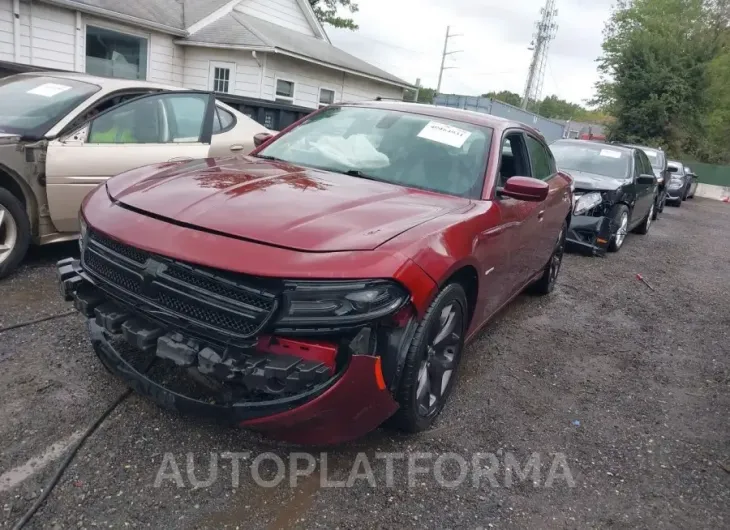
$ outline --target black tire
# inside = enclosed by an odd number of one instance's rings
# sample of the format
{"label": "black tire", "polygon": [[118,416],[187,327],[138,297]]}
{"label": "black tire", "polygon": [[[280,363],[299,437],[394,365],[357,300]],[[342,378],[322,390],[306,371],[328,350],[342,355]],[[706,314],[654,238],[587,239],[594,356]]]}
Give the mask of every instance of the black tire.
{"label": "black tire", "polygon": [[[628,228],[629,210],[627,206],[622,204],[614,206],[611,214],[612,224],[612,230],[611,239],[607,250],[614,253],[619,251],[622,247],[628,232]],[[625,227],[626,233],[624,233],[622,238],[619,238],[619,230],[622,225],[622,219],[625,214],[626,218],[626,222]]]}
{"label": "black tire", "polygon": [[[0,213],[3,217],[0,223],[0,245],[4,245],[8,236],[10,230],[13,230],[14,238],[11,248],[7,254],[0,250],[0,279],[9,275],[19,264],[25,255],[31,240],[31,234],[30,223],[25,209],[20,201],[6,189],[0,188]],[[10,217],[9,219],[4,217],[6,215]]]}
{"label": "black tire", "polygon": [[[418,328],[410,345],[395,400],[401,405],[395,414],[384,424],[388,427],[412,433],[420,432],[429,428],[440,413],[454,385],[463,348],[468,318],[468,306],[464,289],[459,283],[450,283],[442,289],[431,304]],[[439,327],[443,326],[442,313],[451,306],[459,307],[461,318],[454,325],[454,331],[448,341],[454,340],[452,361],[448,365],[452,367],[447,382],[433,406],[426,411],[418,399],[419,380],[425,365],[429,388],[424,390],[430,394],[425,398],[431,401],[429,371],[431,367],[428,357],[433,349],[429,343],[439,336]],[[458,337],[454,338],[453,333],[457,333]],[[436,364],[438,368],[444,364]]]}
{"label": "black tire", "polygon": [[565,249],[568,226],[567,222],[564,222],[558,237],[550,259],[546,265],[542,276],[534,283],[530,287],[529,291],[534,294],[542,296],[550,294],[554,290],[561,267]]}
{"label": "black tire", "polygon": [[642,222],[634,231],[636,233],[642,235],[646,235],[649,231],[651,226],[652,220],[656,219],[655,215],[656,211],[655,203],[656,199],[653,200],[650,210]]}

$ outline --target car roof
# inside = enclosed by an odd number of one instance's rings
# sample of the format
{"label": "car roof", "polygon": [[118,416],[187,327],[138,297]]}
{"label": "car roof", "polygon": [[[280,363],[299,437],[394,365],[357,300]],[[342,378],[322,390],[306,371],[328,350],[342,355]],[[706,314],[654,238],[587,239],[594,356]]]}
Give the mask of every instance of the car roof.
{"label": "car roof", "polygon": [[464,122],[474,125],[488,127],[500,131],[511,128],[519,128],[530,132],[544,139],[540,131],[523,123],[487,114],[461,109],[409,102],[381,100],[374,101],[350,102],[342,103],[343,106],[349,106],[368,107],[423,115],[438,118]]}
{"label": "car roof", "polygon": [[41,76],[90,83],[97,85],[106,91],[111,91],[129,88],[150,88],[172,90],[186,90],[181,87],[139,80],[101,77],[83,73],[50,71],[35,71],[16,74],[19,76],[32,76],[36,77]]}
{"label": "car roof", "polygon": [[664,152],[662,148],[635,144],[622,143],[614,144],[616,145],[622,145],[627,147],[631,147],[644,150],[645,149],[651,150],[659,152]]}
{"label": "car roof", "polygon": [[623,152],[632,153],[637,149],[636,147],[619,144],[613,144],[600,141],[591,140],[569,139],[559,139],[552,143],[551,146],[558,143],[562,144],[583,145],[603,145],[608,148]]}

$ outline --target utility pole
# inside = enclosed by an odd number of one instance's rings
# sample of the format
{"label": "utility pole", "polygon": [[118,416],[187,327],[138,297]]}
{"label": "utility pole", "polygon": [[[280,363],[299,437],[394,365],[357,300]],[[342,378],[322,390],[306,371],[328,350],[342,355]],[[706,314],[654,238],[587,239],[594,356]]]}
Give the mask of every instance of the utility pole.
{"label": "utility pole", "polygon": [[446,35],[444,43],[444,46],[439,74],[438,83],[436,93],[440,93],[442,84],[443,74],[443,70],[457,68],[453,66],[445,66],[445,61],[447,56],[464,51],[462,50],[448,51],[449,39],[454,37],[463,36],[460,34],[450,34],[450,26],[447,26]]}
{"label": "utility pole", "polygon": [[541,9],[541,18],[536,24],[536,31],[533,35],[533,39],[530,49],[534,51],[529,70],[521,107],[523,110],[527,108],[530,100],[536,101],[540,98],[543,86],[548,52],[550,43],[555,37],[558,27],[555,21],[558,11],[555,7],[555,0],[546,0],[545,7]]}

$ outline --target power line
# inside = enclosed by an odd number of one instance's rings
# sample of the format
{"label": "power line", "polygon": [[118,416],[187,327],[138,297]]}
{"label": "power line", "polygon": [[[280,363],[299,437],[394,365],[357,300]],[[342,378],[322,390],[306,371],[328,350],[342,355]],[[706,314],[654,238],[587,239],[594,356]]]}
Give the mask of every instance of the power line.
{"label": "power line", "polygon": [[448,51],[449,39],[455,37],[462,36],[462,34],[450,34],[450,26],[447,26],[446,35],[444,43],[444,47],[442,55],[438,81],[436,93],[440,93],[442,83],[443,73],[445,69],[449,69],[456,68],[454,65],[449,67],[445,66],[445,61],[447,56],[453,54],[462,52],[463,50]]}

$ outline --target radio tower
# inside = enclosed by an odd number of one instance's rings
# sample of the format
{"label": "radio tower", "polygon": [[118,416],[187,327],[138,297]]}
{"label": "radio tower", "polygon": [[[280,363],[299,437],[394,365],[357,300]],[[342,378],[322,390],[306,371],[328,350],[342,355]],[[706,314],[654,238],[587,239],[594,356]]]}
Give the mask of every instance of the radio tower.
{"label": "radio tower", "polygon": [[530,101],[536,101],[540,98],[543,86],[545,73],[546,64],[550,42],[555,38],[558,26],[555,22],[558,12],[555,6],[555,0],[546,0],[545,6],[541,10],[541,18],[536,24],[536,31],[533,35],[533,39],[529,49],[534,51],[528,74],[527,81],[521,105],[522,109],[526,109]]}

